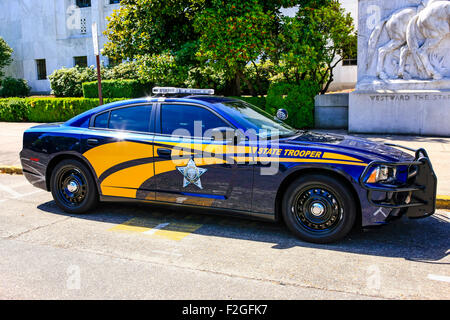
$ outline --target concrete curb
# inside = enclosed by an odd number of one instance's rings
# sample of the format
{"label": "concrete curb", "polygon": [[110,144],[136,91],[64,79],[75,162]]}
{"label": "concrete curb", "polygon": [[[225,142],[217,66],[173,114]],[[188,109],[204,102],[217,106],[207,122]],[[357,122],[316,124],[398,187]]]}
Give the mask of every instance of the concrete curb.
{"label": "concrete curb", "polygon": [[439,196],[438,194],[436,201],[436,208],[439,209],[450,209],[450,196]]}
{"label": "concrete curb", "polygon": [[[438,195],[436,201],[436,208],[439,209],[450,209],[450,196],[446,196]],[[19,174],[17,175],[23,174],[22,168],[21,167],[11,166],[0,166],[0,174]]]}
{"label": "concrete curb", "polygon": [[22,174],[23,172],[21,167],[11,166],[0,166],[0,173],[9,174]]}

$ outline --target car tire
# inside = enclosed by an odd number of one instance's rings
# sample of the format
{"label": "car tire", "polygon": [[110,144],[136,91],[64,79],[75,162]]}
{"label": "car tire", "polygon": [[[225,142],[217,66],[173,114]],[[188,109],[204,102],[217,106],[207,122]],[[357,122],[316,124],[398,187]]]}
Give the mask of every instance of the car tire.
{"label": "car tire", "polygon": [[89,169],[84,164],[77,160],[73,159],[62,160],[52,171],[50,184],[53,197],[57,205],[66,212],[78,214],[85,213],[94,208],[98,203],[98,192],[95,182]]}
{"label": "car tire", "polygon": [[349,188],[337,179],[333,177],[322,174],[309,174],[300,177],[290,184],[285,193],[282,200],[282,215],[287,226],[299,239],[309,242],[321,244],[335,242],[342,239],[351,231],[356,219],[357,209],[354,197]]}

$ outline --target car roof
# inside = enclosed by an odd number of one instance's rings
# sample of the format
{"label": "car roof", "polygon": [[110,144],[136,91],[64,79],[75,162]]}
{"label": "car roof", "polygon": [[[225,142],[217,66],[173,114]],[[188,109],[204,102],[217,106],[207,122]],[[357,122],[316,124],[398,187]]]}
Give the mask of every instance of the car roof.
{"label": "car roof", "polygon": [[165,97],[159,96],[146,97],[134,99],[123,100],[117,101],[99,106],[95,108],[89,110],[65,122],[65,125],[69,126],[80,127],[89,127],[89,120],[92,115],[106,111],[113,108],[130,105],[143,103],[156,102],[192,102],[201,104],[213,107],[213,104],[225,102],[235,101],[236,99],[225,97],[205,95],[187,95],[185,96],[169,96]]}

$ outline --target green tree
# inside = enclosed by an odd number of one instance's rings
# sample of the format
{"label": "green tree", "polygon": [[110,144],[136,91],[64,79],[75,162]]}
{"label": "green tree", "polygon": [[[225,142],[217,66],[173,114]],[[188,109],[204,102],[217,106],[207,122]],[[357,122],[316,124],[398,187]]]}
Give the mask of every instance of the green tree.
{"label": "green tree", "polygon": [[254,62],[264,54],[274,50],[273,41],[273,35],[276,29],[277,16],[273,8],[269,9],[259,0],[234,0],[230,1],[218,0],[211,0],[211,7],[205,9],[195,17],[194,28],[200,35],[200,47],[197,55],[206,63],[211,64],[216,70],[226,70],[228,76],[233,78],[235,82],[235,95],[241,95],[241,80],[246,83],[252,95],[257,95],[252,83],[245,74],[247,64]]}
{"label": "green tree", "polygon": [[[109,40],[104,49],[107,56],[114,58],[136,60],[141,80],[164,84],[182,83],[197,86],[212,82],[216,87],[223,88],[225,94],[240,95],[242,88],[253,95],[262,95],[266,93],[269,79],[297,84],[305,80],[314,82],[322,93],[326,91],[333,80],[333,70],[343,57],[351,55],[356,51],[356,37],[351,17],[344,11],[337,0],[184,0],[122,0],[120,9],[116,10],[109,18],[109,23],[105,34]],[[279,8],[297,6],[299,10],[295,18],[283,17]],[[202,80],[202,75],[208,75],[207,81]],[[211,76],[211,70],[217,74]]]}
{"label": "green tree", "polygon": [[169,52],[158,54],[149,54],[138,57],[137,61],[138,69],[138,73],[141,79],[146,82],[152,83],[159,86],[182,86],[186,80],[188,75],[188,66],[177,64],[176,57]]}
{"label": "green tree", "polygon": [[107,56],[125,59],[134,59],[139,56],[143,56],[149,54],[158,54],[168,51],[177,52],[177,51],[192,47],[192,43],[195,43],[199,36],[194,30],[192,20],[193,16],[204,7],[203,1],[175,0],[122,0],[120,8],[112,13],[108,18],[108,25],[104,34],[108,37],[109,41],[104,47],[104,51]]}
{"label": "green tree", "polygon": [[311,1],[300,7],[295,17],[283,17],[282,27],[277,40],[278,51],[272,57],[283,80],[289,83],[300,83],[305,80],[310,80],[318,83],[321,93],[325,93],[333,80],[333,70],[342,60],[346,56],[353,55],[356,51],[356,36],[352,19],[350,14],[346,13],[338,1],[330,0],[326,1]]}
{"label": "green tree", "polygon": [[4,74],[2,71],[3,68],[11,63],[12,60],[11,57],[13,51],[8,45],[5,40],[1,37],[0,38],[0,78],[2,78]]}
{"label": "green tree", "polygon": [[204,6],[204,0],[189,1],[185,0],[123,0],[119,10],[117,10],[108,18],[109,22],[107,29],[104,34],[108,37],[109,41],[105,46],[104,51],[107,56],[117,58],[135,60],[137,67],[139,79],[144,82],[150,82],[160,85],[182,85],[187,80],[192,69],[198,70],[202,68],[197,57],[199,34],[195,32],[193,25],[193,18]]}

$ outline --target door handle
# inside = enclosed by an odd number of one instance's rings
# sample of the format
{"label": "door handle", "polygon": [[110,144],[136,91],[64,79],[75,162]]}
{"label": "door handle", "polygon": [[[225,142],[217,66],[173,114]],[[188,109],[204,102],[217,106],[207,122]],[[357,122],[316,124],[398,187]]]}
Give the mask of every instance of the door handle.
{"label": "door handle", "polygon": [[97,145],[99,144],[99,140],[97,139],[89,138],[91,139],[87,139],[87,144],[92,146],[93,145]]}
{"label": "door handle", "polygon": [[169,158],[170,160],[171,156],[171,149],[170,149],[161,148],[157,150],[157,153],[159,157],[164,158]]}

